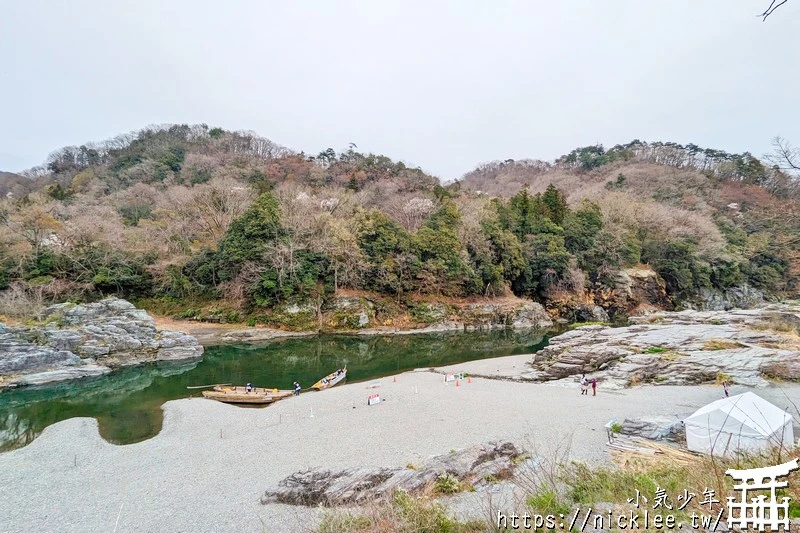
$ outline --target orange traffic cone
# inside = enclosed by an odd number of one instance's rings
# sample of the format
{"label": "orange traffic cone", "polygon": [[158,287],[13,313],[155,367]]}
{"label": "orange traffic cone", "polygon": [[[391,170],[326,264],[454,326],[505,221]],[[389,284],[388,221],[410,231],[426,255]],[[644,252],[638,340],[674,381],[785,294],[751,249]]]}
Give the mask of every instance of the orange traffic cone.
{"label": "orange traffic cone", "polygon": [[471,376],[468,376],[468,384],[471,383]]}

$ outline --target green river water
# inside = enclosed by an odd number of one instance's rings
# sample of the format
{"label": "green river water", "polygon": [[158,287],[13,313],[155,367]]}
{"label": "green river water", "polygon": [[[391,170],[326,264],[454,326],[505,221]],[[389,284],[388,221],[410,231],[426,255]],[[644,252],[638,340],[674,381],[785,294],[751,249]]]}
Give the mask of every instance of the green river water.
{"label": "green river water", "polygon": [[162,423],[162,406],[165,401],[201,395],[200,390],[188,390],[187,386],[221,383],[245,384],[290,389],[295,379],[306,388],[328,373],[347,365],[349,382],[368,380],[415,368],[445,365],[479,359],[534,352],[546,345],[550,334],[546,332],[501,330],[486,332],[464,332],[378,336],[328,335],[285,339],[262,345],[207,347],[201,362],[153,364],[123,369],[102,377],[39,387],[30,387],[0,391],[0,452],[29,444],[49,425],[72,417],[92,417],[97,419],[101,436],[113,444],[128,444],[151,438],[160,431]]}

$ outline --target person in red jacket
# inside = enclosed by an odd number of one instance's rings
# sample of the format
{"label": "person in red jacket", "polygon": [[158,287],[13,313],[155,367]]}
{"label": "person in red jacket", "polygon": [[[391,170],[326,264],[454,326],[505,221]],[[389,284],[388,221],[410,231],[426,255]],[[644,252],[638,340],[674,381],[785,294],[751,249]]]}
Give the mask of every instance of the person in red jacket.
{"label": "person in red jacket", "polygon": [[591,385],[593,393],[593,396],[596,396],[597,380],[596,378],[592,378]]}

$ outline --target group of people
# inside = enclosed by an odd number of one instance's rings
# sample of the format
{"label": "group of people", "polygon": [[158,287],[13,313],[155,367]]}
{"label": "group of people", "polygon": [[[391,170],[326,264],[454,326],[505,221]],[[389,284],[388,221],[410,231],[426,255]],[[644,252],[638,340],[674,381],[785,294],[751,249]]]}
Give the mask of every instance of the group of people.
{"label": "group of people", "polygon": [[326,385],[331,382],[343,373],[345,371],[342,369],[338,369],[335,373],[334,377],[329,379],[329,377],[326,377],[321,380],[321,384]]}
{"label": "group of people", "polygon": [[[293,383],[294,396],[299,396],[301,391],[301,386],[296,380]],[[247,383],[245,389],[247,394],[255,390],[255,389],[252,383]],[[336,377],[340,376],[344,371],[343,369],[338,369],[335,374]],[[333,380],[330,380],[326,377],[327,378],[323,378],[322,383],[326,384]],[[277,389],[275,392],[277,393]]]}
{"label": "group of people", "polygon": [[596,378],[591,378],[591,380],[587,379],[586,375],[583,374],[580,381],[581,391],[581,395],[588,395],[589,385],[592,389],[593,396],[596,396],[597,380]]}
{"label": "group of people", "polygon": [[[293,383],[294,393],[295,396],[299,396],[301,389],[301,388],[300,384],[296,381]],[[255,388],[252,384],[252,383],[247,382],[245,389],[246,393],[254,392]],[[273,389],[273,390],[276,395],[278,391],[277,389]]]}

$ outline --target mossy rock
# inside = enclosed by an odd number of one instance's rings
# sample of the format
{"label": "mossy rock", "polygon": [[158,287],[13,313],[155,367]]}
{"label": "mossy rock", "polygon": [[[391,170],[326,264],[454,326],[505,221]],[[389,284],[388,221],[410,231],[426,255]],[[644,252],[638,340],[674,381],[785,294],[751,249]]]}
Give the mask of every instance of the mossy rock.
{"label": "mossy rock", "polygon": [[277,328],[283,328],[295,331],[301,331],[312,330],[316,328],[318,324],[316,313],[312,311],[304,311],[296,313],[275,312],[269,313],[255,317],[257,323],[263,324]]}
{"label": "mossy rock", "polygon": [[421,303],[417,304],[410,304],[408,309],[411,319],[417,322],[428,324],[433,324],[445,320],[449,314],[449,310],[446,305],[438,303]]}

